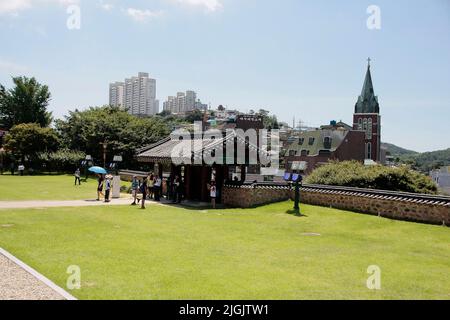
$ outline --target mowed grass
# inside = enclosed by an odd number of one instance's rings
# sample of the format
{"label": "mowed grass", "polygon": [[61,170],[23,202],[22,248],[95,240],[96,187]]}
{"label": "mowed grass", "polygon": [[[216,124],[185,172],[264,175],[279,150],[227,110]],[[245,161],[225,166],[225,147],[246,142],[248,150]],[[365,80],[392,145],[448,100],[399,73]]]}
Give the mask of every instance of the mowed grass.
{"label": "mowed grass", "polygon": [[[81,289],[70,292],[80,299],[450,299],[450,228],[389,220],[382,218],[326,208],[302,205],[304,217],[297,217],[286,213],[293,207],[290,201],[253,209],[193,210],[150,204],[145,211],[126,206],[112,207],[62,208],[0,211],[0,245],[60,285],[65,288],[68,275],[66,271],[69,266],[76,265],[81,269]],[[381,290],[375,292],[366,288],[367,269],[371,264],[381,267]]]}
{"label": "mowed grass", "polygon": [[97,196],[96,191],[97,181],[93,178],[89,178],[87,183],[82,181],[81,186],[74,186],[74,177],[71,175],[48,175],[36,176],[0,175],[0,201],[31,200],[74,200],[95,199]]}

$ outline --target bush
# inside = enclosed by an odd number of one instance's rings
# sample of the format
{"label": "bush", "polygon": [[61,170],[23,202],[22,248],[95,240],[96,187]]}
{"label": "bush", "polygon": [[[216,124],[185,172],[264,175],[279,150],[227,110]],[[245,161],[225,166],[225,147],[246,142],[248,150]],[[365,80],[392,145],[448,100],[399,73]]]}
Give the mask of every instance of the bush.
{"label": "bush", "polygon": [[80,167],[81,162],[85,157],[85,153],[78,151],[73,151],[65,149],[50,153],[40,153],[37,158],[38,166],[43,169],[47,171],[64,172],[73,172],[75,169]]}
{"label": "bush", "polygon": [[366,188],[417,193],[437,194],[437,187],[430,178],[418,172],[411,170],[408,166],[397,167],[388,167],[379,165],[371,166],[365,166],[359,162],[355,161],[346,161],[342,162],[331,162],[314,170],[304,181],[309,184],[317,184]]}

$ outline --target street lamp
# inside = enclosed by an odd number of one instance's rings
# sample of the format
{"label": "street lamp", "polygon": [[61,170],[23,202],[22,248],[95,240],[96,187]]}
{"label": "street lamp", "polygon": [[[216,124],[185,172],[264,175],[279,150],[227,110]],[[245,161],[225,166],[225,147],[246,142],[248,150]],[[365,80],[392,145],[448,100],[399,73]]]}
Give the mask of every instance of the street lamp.
{"label": "street lamp", "polygon": [[120,155],[116,155],[113,157],[113,161],[110,165],[110,170],[115,170],[117,176],[119,173],[119,162],[120,164],[123,160],[123,157]]}
{"label": "street lamp", "polygon": [[86,154],[85,159],[82,163],[85,169],[85,179],[87,182],[88,176],[88,167],[93,165],[93,159],[91,155],[87,155]]}

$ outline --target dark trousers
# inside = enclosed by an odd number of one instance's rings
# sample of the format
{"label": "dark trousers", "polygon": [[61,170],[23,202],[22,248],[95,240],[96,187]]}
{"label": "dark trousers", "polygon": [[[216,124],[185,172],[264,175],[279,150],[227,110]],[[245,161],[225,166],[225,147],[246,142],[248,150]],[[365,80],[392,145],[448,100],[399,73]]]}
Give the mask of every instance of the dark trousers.
{"label": "dark trousers", "polygon": [[160,187],[156,187],[155,185],[154,189],[155,197],[155,201],[160,201],[160,198],[161,194],[160,196],[161,189]]}
{"label": "dark trousers", "polygon": [[110,190],[108,189],[106,189],[105,192],[105,201],[109,201]]}
{"label": "dark trousers", "polygon": [[77,181],[79,185],[81,185],[81,181],[80,177],[75,177],[75,186],[77,183]]}

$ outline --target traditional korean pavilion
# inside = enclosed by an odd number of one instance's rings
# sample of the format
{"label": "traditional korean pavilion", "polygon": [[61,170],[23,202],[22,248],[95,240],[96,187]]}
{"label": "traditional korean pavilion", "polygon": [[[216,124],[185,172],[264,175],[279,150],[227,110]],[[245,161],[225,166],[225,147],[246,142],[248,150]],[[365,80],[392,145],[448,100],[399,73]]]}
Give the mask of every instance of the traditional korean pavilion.
{"label": "traditional korean pavilion", "polygon": [[[168,181],[172,181],[176,176],[181,177],[185,200],[206,202],[210,200],[208,186],[211,182],[215,182],[218,193],[217,203],[220,203],[222,186],[226,182],[243,183],[246,179],[246,171],[254,172],[259,170],[262,157],[268,157],[267,153],[259,148],[257,144],[250,142],[246,136],[240,134],[238,129],[253,129],[258,130],[263,128],[262,120],[256,117],[242,116],[236,122],[233,129],[223,130],[218,130],[213,139],[204,139],[203,135],[190,134],[190,139],[181,139],[179,135],[173,134],[158,142],[137,151],[137,161],[149,164],[155,174],[161,176],[165,173],[169,173]],[[206,153],[213,155],[221,145],[223,160],[218,163],[207,164],[204,158]],[[245,161],[238,161],[238,148],[245,147]],[[258,155],[257,164],[251,164],[249,160],[250,152]],[[176,150],[191,150],[190,155],[182,152]],[[226,152],[231,145],[235,152]],[[232,153],[233,159],[229,159]]]}

